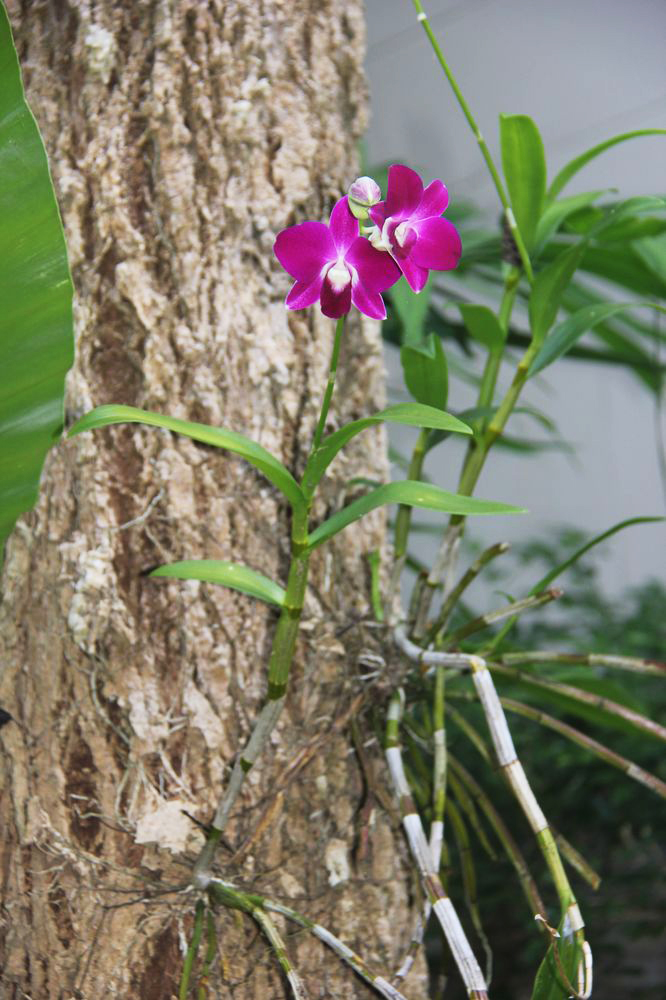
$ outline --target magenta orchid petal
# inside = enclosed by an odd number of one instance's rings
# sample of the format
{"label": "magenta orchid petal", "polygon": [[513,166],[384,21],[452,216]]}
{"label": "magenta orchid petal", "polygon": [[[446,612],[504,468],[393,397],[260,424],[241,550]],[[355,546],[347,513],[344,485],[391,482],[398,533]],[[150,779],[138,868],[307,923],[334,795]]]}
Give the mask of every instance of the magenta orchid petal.
{"label": "magenta orchid petal", "polygon": [[323,222],[307,221],[288,228],[279,233],[274,244],[274,251],[278,259],[286,271],[299,281],[309,282],[319,273],[326,262],[336,259],[337,254],[334,242],[328,227]]}
{"label": "magenta orchid petal", "polygon": [[386,219],[387,215],[385,208],[385,203],[382,202],[377,205],[369,208],[368,213],[371,220],[381,230]]}
{"label": "magenta orchid petal", "polygon": [[352,288],[352,304],[361,312],[372,319],[386,319],[386,308],[384,301],[379,292],[371,292],[369,288],[364,288],[360,281]]}
{"label": "magenta orchid petal", "polygon": [[350,246],[359,235],[359,224],[349,208],[347,195],[338,201],[332,211],[329,223],[330,232],[337,251],[335,256],[344,255]]}
{"label": "magenta orchid petal", "polygon": [[376,250],[366,239],[358,237],[347,251],[346,259],[358,272],[359,280],[367,291],[373,293],[380,293],[393,285],[401,276],[400,268],[388,253]]}
{"label": "magenta orchid petal", "polygon": [[410,258],[406,258],[400,261],[400,267],[408,283],[414,292],[420,292],[427,282],[429,273],[427,267],[422,267],[416,264]]}
{"label": "magenta orchid petal", "polygon": [[351,298],[352,303],[360,312],[373,319],[382,320],[386,318],[386,310],[384,302],[380,294],[373,291],[359,281],[352,287]]}
{"label": "magenta orchid petal", "polygon": [[454,225],[444,218],[434,217],[414,222],[413,227],[419,235],[410,253],[410,260],[416,265],[423,268],[439,270],[448,270],[456,267],[460,258],[462,249],[459,235]]}
{"label": "magenta orchid petal", "polygon": [[296,310],[306,308],[314,304],[319,301],[324,277],[321,271],[310,281],[297,281],[292,287],[285,300],[285,304],[288,309]]}
{"label": "magenta orchid petal", "polygon": [[447,189],[441,180],[434,180],[426,187],[418,207],[411,217],[414,220],[440,216],[447,209],[449,200]]}
{"label": "magenta orchid petal", "polygon": [[321,289],[321,309],[323,314],[328,317],[333,319],[337,319],[349,312],[351,305],[351,292],[352,284],[350,280],[346,286],[340,290],[336,290],[328,276],[324,280]]}
{"label": "magenta orchid petal", "polygon": [[392,216],[399,219],[407,218],[413,214],[418,207],[424,192],[420,176],[414,170],[400,164],[390,166],[388,173],[387,197],[384,203],[385,217]]}

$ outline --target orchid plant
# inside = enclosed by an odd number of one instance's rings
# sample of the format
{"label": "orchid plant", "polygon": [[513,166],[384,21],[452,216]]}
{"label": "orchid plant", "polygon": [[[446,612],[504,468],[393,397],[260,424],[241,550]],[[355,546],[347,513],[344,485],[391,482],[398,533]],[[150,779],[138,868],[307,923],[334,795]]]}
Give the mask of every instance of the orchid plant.
{"label": "orchid plant", "polygon": [[[102,406],[78,420],[69,435],[125,421],[162,427],[243,457],[280,491],[291,508],[290,565],[284,582],[274,581],[240,563],[212,560],[178,562],[155,569],[154,577],[203,580],[233,588],[280,609],[267,669],[267,696],[246,746],[238,753],[189,882],[199,899],[180,989],[180,1000],[186,999],[205,920],[211,935],[210,908],[220,904],[245,911],[257,921],[276,953],[296,999],[305,993],[269,913],[277,912],[310,931],[330,947],[379,993],[392,1000],[403,997],[396,985],[406,977],[431,911],[438,921],[470,998],[488,997],[489,970],[483,971],[446,887],[441,865],[446,855],[445,814],[463,856],[471,827],[483,842],[486,836],[477,814],[483,814],[515,868],[532,915],[546,938],[547,954],[535,980],[533,1000],[591,996],[592,959],[581,912],[560,856],[586,870],[573,848],[554,833],[535,796],[515,749],[503,709],[529,713],[529,707],[499,697],[492,677],[521,674],[514,665],[539,659],[503,652],[500,644],[519,615],[560,596],[550,585],[562,566],[523,599],[451,630],[448,622],[468,584],[507,546],[492,546],[456,581],[457,560],[467,516],[522,513],[522,508],[472,496],[487,455],[501,436],[530,374],[548,364],[583,332],[584,320],[551,334],[562,297],[592,235],[622,218],[622,212],[609,213],[552,261],[540,260],[539,248],[576,207],[555,199],[567,177],[546,196],[543,151],[535,125],[522,115],[502,119],[503,182],[428,23],[420,1],[414,0],[418,18],[475,134],[502,204],[511,261],[504,266],[502,300],[496,314],[486,306],[466,304],[460,308],[468,333],[488,350],[476,410],[457,415],[446,411],[447,366],[439,339],[427,336],[402,348],[405,379],[415,401],[390,406],[326,433],[346,318],[353,309],[376,321],[386,318],[385,292],[423,293],[430,274],[455,270],[463,252],[460,234],[445,217],[449,193],[440,178],[427,183],[404,163],[389,166],[385,196],[374,179],[360,176],[334,205],[328,222],[308,219],[281,231],[275,239],[275,256],[294,282],[284,301],[289,311],[318,307],[334,324],[328,380],[302,474],[298,478],[276,457],[243,434],[120,405]],[[386,504],[398,504],[390,585],[382,603],[376,559],[374,563],[373,608],[404,668],[386,707],[386,767],[399,804],[405,833],[423,888],[425,907],[410,951],[392,980],[377,973],[329,931],[288,907],[240,890],[217,874],[215,854],[248,772],[257,764],[284,707],[306,591],[311,553],[368,512]],[[406,480],[375,486],[318,524],[313,518],[313,501],[333,459],[359,432],[386,421],[420,429]],[[449,716],[487,761],[495,764],[521,808],[541,850],[559,899],[559,915],[551,920],[518,845],[483,789],[447,749],[445,715]],[[419,577],[407,613],[398,612],[395,597],[406,560],[412,508],[429,509],[449,517],[434,564]],[[423,481],[425,453],[452,434],[467,436],[468,448],[455,494]],[[497,384],[513,307],[519,292],[529,301],[530,341],[505,394],[498,401]],[[402,731],[428,744],[433,771],[424,793],[401,750]],[[489,744],[452,704],[456,697],[478,699],[487,725]],[[606,698],[604,710],[663,739],[666,730]],[[525,683],[553,689],[574,702],[587,702],[583,689],[529,676]],[[484,943],[469,868],[464,867],[466,892],[473,925]],[[666,785],[625,761],[622,769],[663,796]],[[610,656],[593,661],[611,667],[648,672],[649,666]],[[476,644],[476,632],[504,619],[504,630],[486,645]],[[469,674],[473,685],[445,698],[450,682]],[[565,735],[600,753],[593,741],[569,727]],[[588,312],[588,329],[597,319]]]}

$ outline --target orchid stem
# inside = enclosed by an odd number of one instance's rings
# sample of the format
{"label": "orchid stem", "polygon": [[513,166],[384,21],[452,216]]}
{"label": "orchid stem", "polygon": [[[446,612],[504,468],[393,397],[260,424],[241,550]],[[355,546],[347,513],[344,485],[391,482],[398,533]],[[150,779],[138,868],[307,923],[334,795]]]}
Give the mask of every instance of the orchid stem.
{"label": "orchid stem", "polygon": [[318,424],[315,433],[311,450],[312,453],[318,448],[322,440],[335,383],[336,376],[341,344],[345,321],[345,314],[337,320],[328,378]]}
{"label": "orchid stem", "polygon": [[445,74],[462,111],[476,139],[503,208],[506,221],[519,254],[526,275],[531,285],[533,279],[533,271],[527,250],[509,202],[507,194],[484,138],[474,117],[445,58],[440,46],[431,28],[420,0],[413,0],[418,19],[427,35],[436,57]]}
{"label": "orchid stem", "polygon": [[[309,515],[314,489],[302,483],[308,502],[300,511],[294,510],[291,531],[291,558],[284,600],[272,644],[268,672],[268,694],[246,746],[236,759],[228,785],[218,804],[207,840],[194,867],[193,884],[202,889],[210,885],[211,869],[218,843],[227,824],[233,807],[247,775],[262,753],[280,717],[286,698],[289,675],[296,645],[307,585],[310,555],[308,544]],[[345,317],[341,316],[337,321],[328,377],[319,418],[309,456],[320,446],[334,389]]]}

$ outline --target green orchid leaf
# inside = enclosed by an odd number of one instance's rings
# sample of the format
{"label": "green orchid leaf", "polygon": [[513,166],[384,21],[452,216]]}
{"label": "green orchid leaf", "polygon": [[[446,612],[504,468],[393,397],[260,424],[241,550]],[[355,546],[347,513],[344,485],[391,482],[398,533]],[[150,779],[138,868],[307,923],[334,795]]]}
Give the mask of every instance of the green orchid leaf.
{"label": "green orchid leaf", "polygon": [[659,280],[666,283],[666,232],[662,234],[650,237],[643,238],[635,241],[632,247],[633,251]]}
{"label": "green orchid leaf", "polygon": [[47,451],[59,439],[64,421],[64,379],[74,357],[72,306],[73,288],[69,272],[64,235],[42,140],[24,94],[19,66],[5,7],[0,3],[0,301],[3,305],[0,317],[0,437],[0,563],[4,544],[19,515],[31,509],[37,500],[41,471]]}
{"label": "green orchid leaf", "polygon": [[188,560],[164,565],[150,573],[150,577],[161,577],[185,580],[195,580],[219,584],[281,607],[285,600],[285,592],[282,587],[270,579],[244,565],[231,562],[215,560]]}
{"label": "green orchid leaf", "polygon": [[651,308],[666,314],[666,307],[647,301],[628,303],[596,303],[578,310],[554,329],[543,345],[530,367],[527,377],[532,377],[561,357],[573,346],[584,333],[607,319],[638,308]]}
{"label": "green orchid leaf", "polygon": [[528,250],[533,246],[538,223],[544,204],[546,192],[546,165],[543,143],[537,127],[532,119],[524,115],[510,115],[500,114],[500,139],[503,168],[511,203],[518,227]]}
{"label": "green orchid leaf", "polygon": [[[666,517],[654,516],[642,516],[624,520],[615,524],[608,529],[592,538],[546,574],[529,590],[528,596],[533,596],[550,586],[553,582],[590,550],[607,539],[629,527],[640,524],[657,523],[666,521]],[[501,647],[503,641],[518,619],[514,617],[508,620],[485,649],[487,654]]]}
{"label": "green orchid leaf", "polygon": [[578,561],[582,556],[602,542],[628,527],[643,524],[664,522],[666,518],[658,516],[641,516],[624,520],[612,526],[603,532],[595,536],[577,550],[573,554],[551,570],[529,591],[530,596],[535,594],[546,588],[559,576]]}
{"label": "green orchid leaf", "polygon": [[349,525],[371,511],[381,506],[395,503],[438,511],[442,513],[466,516],[515,514],[526,513],[525,509],[509,505],[451,493],[426,483],[407,480],[383,485],[345,507],[315,529],[308,537],[308,548],[313,549],[328,540]]}
{"label": "green orchid leaf", "polygon": [[[531,1000],[567,1000],[571,995],[570,990],[562,983],[562,979],[559,969],[563,971],[569,983],[575,987],[578,981],[578,968],[583,959],[582,948],[578,943],[571,928],[569,918],[565,915],[558,928],[558,937],[553,940],[537,972]],[[553,954],[553,948],[557,948],[559,962]]]}
{"label": "green orchid leaf", "polygon": [[82,432],[120,423],[139,423],[162,428],[178,433],[205,444],[227,450],[242,457],[256,468],[285,495],[294,509],[302,509],[305,504],[305,497],[291,474],[278,459],[260,445],[240,434],[224,429],[187,421],[127,406],[114,404],[101,406],[83,416],[68,432],[69,438]]}
{"label": "green orchid leaf", "polygon": [[563,295],[582,257],[584,245],[580,243],[566,250],[537,274],[530,294],[529,305],[529,317],[532,336],[534,343],[541,344],[556,318]]}
{"label": "green orchid leaf", "polygon": [[554,200],[567,183],[588,163],[602,153],[616,145],[637,138],[647,136],[666,136],[666,129],[643,129],[617,135],[591,148],[568,163],[558,173],[552,182],[547,193],[547,199],[550,201]]}
{"label": "green orchid leaf", "polygon": [[535,243],[539,247],[546,243],[550,238],[569,218],[590,205],[606,192],[602,189],[583,193],[558,200],[547,205],[539,220],[535,239]]}
{"label": "green orchid leaf", "polygon": [[320,445],[310,457],[303,477],[304,489],[307,495],[311,496],[322,475],[338,453],[351,439],[364,430],[383,422],[396,423],[409,426],[437,429],[451,433],[472,434],[472,429],[456,417],[442,410],[419,403],[401,403],[389,407],[372,415],[347,424],[323,440]]}
{"label": "green orchid leaf", "polygon": [[405,281],[399,281],[390,290],[389,295],[392,303],[398,315],[402,329],[402,345],[419,346],[425,338],[425,323],[428,311],[430,299],[430,289],[428,284],[420,293],[414,293]]}
{"label": "green orchid leaf", "polygon": [[466,328],[472,338],[492,352],[499,352],[503,349],[506,339],[506,334],[494,312],[488,306],[468,304],[459,304],[459,309]]}
{"label": "green orchid leaf", "polygon": [[400,355],[405,383],[410,393],[419,403],[444,410],[448,394],[448,371],[446,359],[439,337],[431,333],[425,344],[421,346],[403,345]]}

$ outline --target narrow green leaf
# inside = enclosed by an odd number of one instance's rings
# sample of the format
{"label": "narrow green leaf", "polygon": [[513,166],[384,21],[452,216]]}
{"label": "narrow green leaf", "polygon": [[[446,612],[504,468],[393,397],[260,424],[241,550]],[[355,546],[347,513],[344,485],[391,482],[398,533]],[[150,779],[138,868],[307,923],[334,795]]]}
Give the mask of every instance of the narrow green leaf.
{"label": "narrow green leaf", "polygon": [[578,172],[588,163],[602,153],[616,145],[635,138],[646,136],[666,136],[666,129],[643,129],[617,135],[591,148],[568,163],[558,173],[552,182],[547,193],[548,200],[552,201],[572,178]]}
{"label": "narrow green leaf", "polygon": [[431,333],[423,346],[404,345],[401,350],[401,361],[405,383],[410,393],[419,403],[444,410],[446,405],[448,393],[448,371],[446,359],[439,337]]}
{"label": "narrow green leaf", "polygon": [[291,474],[278,459],[260,445],[238,433],[143,410],[128,406],[112,404],[101,406],[83,416],[68,432],[68,438],[88,430],[121,423],[138,423],[164,428],[205,444],[224,449],[241,456],[256,468],[285,495],[295,509],[305,506],[305,497]]}
{"label": "narrow green leaf", "polygon": [[419,293],[414,293],[405,281],[400,281],[391,288],[389,293],[392,303],[395,307],[402,327],[402,345],[419,346],[425,338],[425,330],[424,326],[429,306],[430,290],[428,285]]}
{"label": "narrow green leaf", "polygon": [[538,221],[543,208],[546,191],[546,167],[543,143],[537,127],[532,119],[524,115],[510,115],[500,114],[500,139],[503,168],[514,214],[528,251],[533,247]]}
{"label": "narrow green leaf", "polygon": [[459,309],[466,328],[472,338],[492,352],[498,352],[503,349],[506,338],[506,333],[502,328],[496,315],[489,307],[481,305],[465,304],[459,304]]}
{"label": "narrow green leaf", "polygon": [[220,584],[275,605],[283,606],[286,594],[282,587],[270,579],[244,565],[231,562],[215,560],[189,560],[164,565],[150,573],[150,577],[162,577],[186,580],[196,580]]}
{"label": "narrow green leaf", "polygon": [[582,209],[587,207],[605,193],[604,189],[600,190],[582,193],[555,201],[547,205],[539,220],[535,240],[537,247],[545,244],[567,219]]}
{"label": "narrow green leaf", "polygon": [[308,537],[308,547],[312,549],[331,538],[350,524],[380,506],[396,503],[438,511],[442,513],[465,516],[484,515],[496,515],[526,513],[525,509],[509,505],[451,493],[426,483],[407,480],[383,485],[345,507],[315,529]]}
{"label": "narrow green leaf", "polygon": [[532,338],[535,343],[540,344],[555,320],[560,306],[562,297],[580,261],[584,249],[583,244],[578,244],[563,253],[538,273],[531,290],[529,302],[529,315]]}
{"label": "narrow green leaf", "polygon": [[442,410],[419,403],[396,404],[369,416],[347,424],[323,440],[319,448],[310,456],[303,478],[304,487],[308,495],[312,495],[314,489],[326,469],[341,449],[355,436],[369,427],[385,422],[395,423],[422,428],[433,428],[451,433],[472,434],[472,429],[456,417]]}
{"label": "narrow green leaf", "polygon": [[[532,596],[542,591],[590,550],[613,535],[627,528],[639,524],[664,522],[666,518],[658,516],[643,516],[624,520],[591,539],[545,575],[530,589],[527,596]],[[518,618],[514,617],[506,622],[486,649],[487,656],[496,649],[500,648],[505,637],[511,630]]]}
{"label": "narrow green leaf", "polygon": [[648,302],[618,303],[597,303],[580,309],[556,327],[544,343],[529,369],[528,377],[532,377],[561,357],[574,345],[583,334],[608,318],[639,308],[651,308],[666,314],[666,307],[647,301]]}
{"label": "narrow green leaf", "polygon": [[0,316],[0,438],[0,564],[5,541],[20,514],[32,508],[37,499],[40,476],[46,453],[60,436],[64,421],[64,379],[74,357],[72,306],[73,289],[68,264],[64,235],[49,171],[46,153],[35,121],[25,99],[20,70],[5,7],[0,3],[0,298],[2,309]]}
{"label": "narrow green leaf", "polygon": [[660,281],[666,282],[666,233],[663,234],[638,240],[633,244],[633,250],[644,263]]}
{"label": "narrow green leaf", "polygon": [[635,525],[642,524],[664,522],[666,518],[658,516],[642,516],[624,520],[614,525],[600,534],[595,536],[577,550],[569,557],[546,574],[530,591],[530,595],[536,594],[547,587],[558,577],[571,566],[577,562],[582,556],[594,547],[624,529]]}

